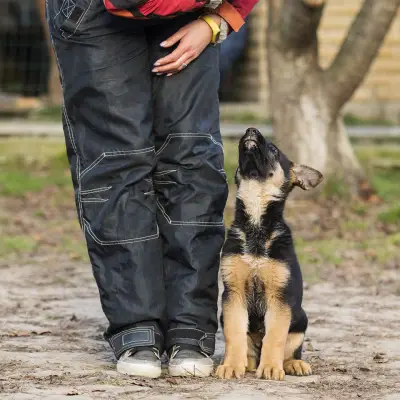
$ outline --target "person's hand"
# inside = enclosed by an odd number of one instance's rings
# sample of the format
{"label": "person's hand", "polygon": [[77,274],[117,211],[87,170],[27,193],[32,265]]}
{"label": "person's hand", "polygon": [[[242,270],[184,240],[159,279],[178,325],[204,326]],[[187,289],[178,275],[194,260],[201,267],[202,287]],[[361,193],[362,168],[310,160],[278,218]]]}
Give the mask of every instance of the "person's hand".
{"label": "person's hand", "polygon": [[[210,43],[212,38],[212,30],[208,24],[203,20],[199,19],[194,21],[183,27],[173,35],[163,42],[161,44],[162,47],[168,48],[179,42],[178,46],[171,54],[156,61],[152,72],[159,74],[166,74],[170,76],[180,71],[188,66],[190,62],[196,59]],[[220,23],[220,16],[212,14],[212,17],[219,26]]]}

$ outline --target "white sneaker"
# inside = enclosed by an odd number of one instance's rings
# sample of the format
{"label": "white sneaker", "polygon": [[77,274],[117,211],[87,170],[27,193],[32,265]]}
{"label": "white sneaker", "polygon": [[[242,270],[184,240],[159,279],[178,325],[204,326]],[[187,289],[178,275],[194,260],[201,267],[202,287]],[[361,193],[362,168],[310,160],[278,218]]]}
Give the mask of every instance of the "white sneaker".
{"label": "white sneaker", "polygon": [[158,350],[155,348],[151,350],[149,349],[138,350],[132,349],[125,352],[119,359],[117,363],[117,372],[128,375],[141,377],[148,378],[157,378],[161,376],[161,363],[159,354]]}
{"label": "white sneaker", "polygon": [[171,376],[178,377],[207,377],[211,375],[213,371],[213,360],[209,356],[204,353],[189,349],[182,349],[178,346],[174,346],[169,361],[168,371]]}

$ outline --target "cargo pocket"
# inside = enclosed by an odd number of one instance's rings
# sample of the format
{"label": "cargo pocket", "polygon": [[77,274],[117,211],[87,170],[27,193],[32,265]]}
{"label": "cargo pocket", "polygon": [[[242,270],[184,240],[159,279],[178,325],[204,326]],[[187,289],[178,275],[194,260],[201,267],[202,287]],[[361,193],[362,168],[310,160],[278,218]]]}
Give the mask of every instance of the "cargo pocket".
{"label": "cargo pocket", "polygon": [[69,39],[78,34],[82,25],[88,17],[90,7],[94,0],[49,0],[56,5],[52,16],[50,16],[54,28],[59,31],[59,32],[64,39]]}
{"label": "cargo pocket", "polygon": [[159,233],[156,218],[156,206],[152,181],[148,175],[149,167],[148,155],[154,155],[154,149],[141,150],[109,152],[104,153],[80,174],[81,189],[79,194],[85,232],[97,243],[101,245],[107,245],[126,244],[144,241],[157,238]]}
{"label": "cargo pocket", "polygon": [[223,213],[227,196],[227,186],[225,173],[223,169],[223,154],[222,145],[213,139],[211,134],[185,134],[170,134],[157,153],[158,159],[158,167],[153,176],[153,180],[157,195],[157,205],[160,211],[169,224],[184,226],[223,226]]}

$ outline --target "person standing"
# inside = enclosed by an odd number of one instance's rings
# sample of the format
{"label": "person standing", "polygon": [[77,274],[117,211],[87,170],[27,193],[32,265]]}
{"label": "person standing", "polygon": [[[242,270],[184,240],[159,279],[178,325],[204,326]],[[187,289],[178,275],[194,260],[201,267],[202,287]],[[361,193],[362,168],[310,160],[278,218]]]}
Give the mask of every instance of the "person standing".
{"label": "person standing", "polygon": [[208,1],[190,0],[47,0],[46,14],[60,73],[64,96],[63,123],[80,224],[85,234],[89,256],[99,290],[102,307],[109,322],[105,337],[111,346],[117,359],[117,371],[131,375],[156,378],[161,374],[160,356],[166,351],[169,357],[169,373],[174,376],[209,376],[214,368],[210,356],[214,353],[217,325],[217,279],[220,251],[224,241],[223,213],[227,197],[227,188],[219,123],[218,89],[219,85],[219,44],[231,30],[237,31],[257,0]]}

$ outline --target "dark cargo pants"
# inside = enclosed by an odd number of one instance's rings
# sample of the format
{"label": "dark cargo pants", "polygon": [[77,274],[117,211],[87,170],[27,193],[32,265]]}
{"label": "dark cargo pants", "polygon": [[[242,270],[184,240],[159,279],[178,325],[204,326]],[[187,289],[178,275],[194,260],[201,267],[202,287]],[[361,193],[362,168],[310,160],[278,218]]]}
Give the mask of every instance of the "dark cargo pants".
{"label": "dark cargo pants", "polygon": [[217,321],[217,279],[220,251],[224,240],[223,211],[228,194],[223,165],[223,152],[219,128],[218,94],[219,76],[217,47],[210,46],[187,68],[173,77],[158,77],[151,73],[153,62],[172,51],[161,48],[159,44],[198,15],[189,15],[165,21],[132,21],[110,15],[105,11],[102,0],[47,0],[47,17],[59,65],[64,95],[63,123],[80,223],[85,233],[88,249],[104,312],[109,321],[109,327],[105,335],[118,358],[127,349],[142,346],[157,346],[161,352],[177,344],[191,345],[209,354],[213,354]]}

